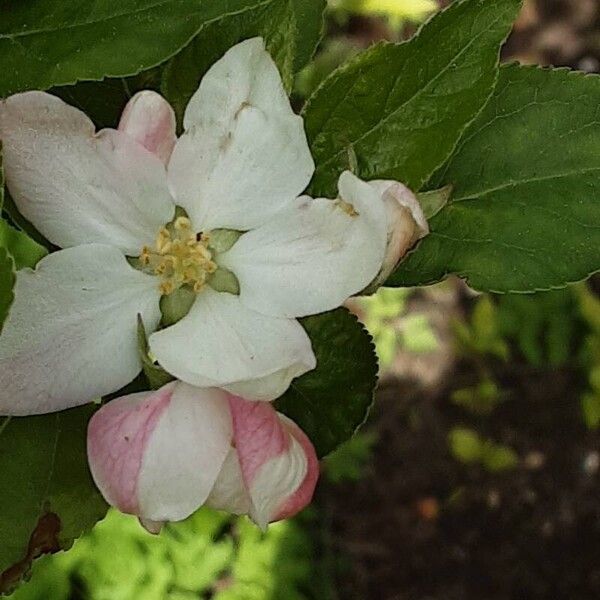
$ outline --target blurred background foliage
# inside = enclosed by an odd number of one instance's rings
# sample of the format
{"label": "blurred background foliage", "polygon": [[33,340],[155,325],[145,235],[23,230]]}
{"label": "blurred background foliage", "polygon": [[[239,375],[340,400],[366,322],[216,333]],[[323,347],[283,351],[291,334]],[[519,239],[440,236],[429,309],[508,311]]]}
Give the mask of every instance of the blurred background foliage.
{"label": "blurred background foliage", "polygon": [[[421,290],[383,289],[371,297],[348,303],[372,333],[380,360],[381,386],[370,418],[357,435],[322,462],[322,476],[313,505],[296,518],[272,526],[263,534],[246,520],[203,509],[185,522],[167,526],[160,536],[148,535],[134,519],[113,511],[70,550],[36,561],[32,579],[11,596],[12,600],[324,600],[380,598],[410,600],[588,599],[600,596],[600,288],[598,279],[559,290],[529,295],[499,296],[477,294],[455,279]],[[442,3],[431,0],[330,0],[326,35],[314,62],[299,75],[294,89],[298,106],[330,72],[374,41],[403,39]],[[597,0],[528,0],[505,53],[526,62],[550,62],[595,71],[600,50],[600,14]]]}

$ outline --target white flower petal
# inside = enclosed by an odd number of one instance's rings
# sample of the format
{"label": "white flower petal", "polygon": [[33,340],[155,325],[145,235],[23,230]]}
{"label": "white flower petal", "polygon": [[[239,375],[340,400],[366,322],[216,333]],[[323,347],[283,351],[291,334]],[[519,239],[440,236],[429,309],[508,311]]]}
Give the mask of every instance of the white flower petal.
{"label": "white flower petal", "polygon": [[212,489],[231,448],[232,426],[226,392],[214,389],[197,389],[178,382],[169,384],[158,391],[135,394],[114,400],[100,409],[90,421],[88,433],[88,456],[92,474],[97,485],[108,502],[122,511],[139,516],[143,524],[156,530],[162,522],[177,521],[186,518],[204,503]]}
{"label": "white flower petal", "polygon": [[314,168],[301,118],[293,113],[275,64],[264,48],[264,42],[256,37],[235,46],[208,71],[187,107],[184,123],[186,131],[178,141],[169,164],[169,178],[178,204],[186,210],[198,231],[221,227],[245,230],[261,225],[282,205],[299,195],[311,180]]}
{"label": "white flower petal", "polygon": [[[181,380],[200,387],[229,387],[256,379],[264,379],[250,399],[272,400],[288,387],[292,379],[314,368],[316,364],[310,341],[306,333],[299,323],[293,320],[267,317],[246,308],[237,296],[206,289],[200,293],[189,314],[176,324],[152,335],[149,340],[151,351],[163,368]],[[269,377],[280,372],[284,373],[284,382],[278,377]]]}
{"label": "white flower petal", "polygon": [[93,123],[80,111],[68,105],[58,98],[42,92],[27,92],[13,96],[0,104],[0,137],[3,143],[4,168],[8,187],[20,212],[49,240],[60,247],[68,247],[93,242],[115,245],[128,254],[137,255],[143,245],[153,243],[158,229],[172,218],[174,206],[168,190],[165,168],[158,157],[148,151],[125,133],[106,129],[95,136]]}
{"label": "white flower petal", "polygon": [[215,389],[199,389],[180,383],[175,387],[170,406],[158,423],[148,443],[139,475],[138,490],[141,515],[154,521],[174,521],[184,519],[200,507],[209,496],[231,446],[232,431],[231,420],[225,392]]}
{"label": "white flower petal", "polygon": [[138,312],[149,330],[155,329],[160,319],[159,296],[156,279],[133,269],[119,250],[106,245],[90,244],[54,253],[41,260],[35,271],[27,269],[18,272],[14,303],[0,336],[0,414],[22,415],[52,412],[83,404],[119,389],[132,380],[140,371],[136,333]]}
{"label": "white flower petal", "polygon": [[247,102],[267,112],[284,116],[293,115],[289,100],[276,65],[265,48],[264,40],[256,37],[244,41],[229,49],[209,70],[203,78],[199,88],[189,101],[184,117],[184,126],[186,130],[198,125],[210,122],[222,133],[227,132],[241,105]]}
{"label": "white flower petal", "polygon": [[246,306],[262,313],[277,316],[296,317],[319,313],[339,306],[349,297],[365,288],[380,270],[386,250],[387,234],[387,222],[385,208],[381,197],[376,190],[347,171],[339,181],[340,197],[346,204],[326,199],[299,198],[285,207],[270,222],[255,230],[244,234],[232,248],[220,258],[221,264],[234,272],[240,283],[240,299]]}
{"label": "white flower petal", "polygon": [[293,379],[300,375],[307,370],[311,370],[317,364],[310,362],[313,366],[309,369],[300,372],[298,363],[294,363],[287,367],[282,368],[269,375],[263,377],[246,380],[223,386],[229,393],[249,399],[269,401],[279,397],[285,393]]}
{"label": "white flower petal", "polygon": [[245,486],[236,448],[231,448],[221,470],[212,490],[206,502],[206,506],[219,510],[225,511],[237,515],[246,515],[250,513],[252,509],[252,503],[248,492]]}

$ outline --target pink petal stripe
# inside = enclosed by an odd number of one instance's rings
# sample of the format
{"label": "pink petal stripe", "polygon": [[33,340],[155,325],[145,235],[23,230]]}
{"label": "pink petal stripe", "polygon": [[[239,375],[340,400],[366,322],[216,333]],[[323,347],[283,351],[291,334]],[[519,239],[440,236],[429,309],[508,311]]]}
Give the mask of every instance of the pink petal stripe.
{"label": "pink petal stripe", "polygon": [[100,409],[91,419],[88,428],[88,458],[93,478],[107,501],[125,513],[138,514],[139,508],[137,493],[138,478],[145,449],[149,439],[170,402],[175,384],[171,383],[154,393],[144,392],[127,396],[111,401]]}
{"label": "pink petal stripe", "polygon": [[275,521],[292,516],[305,507],[312,499],[319,475],[319,466],[315,450],[309,439],[295,423],[283,415],[277,413],[270,402],[248,401],[235,396],[229,396],[229,402],[233,421],[234,439],[241,468],[242,475],[246,489],[250,491],[253,483],[261,469],[267,468],[269,462],[290,450],[292,437],[299,443],[306,457],[306,474],[300,485],[290,496],[286,497],[268,520]]}
{"label": "pink petal stripe", "polygon": [[261,401],[249,401],[237,396],[229,395],[229,404],[233,422],[234,440],[238,453],[241,469],[246,487],[249,489],[258,471],[263,464],[287,451],[290,445],[289,435],[282,426],[273,407],[270,403]]}
{"label": "pink petal stripe", "polygon": [[286,417],[278,413],[278,415],[287,431],[293,436],[303,449],[307,460],[307,470],[305,478],[299,488],[289,497],[285,500],[279,508],[273,521],[276,521],[292,517],[305,507],[311,502],[319,476],[319,465],[316,453],[313,445],[306,434],[292,421]]}

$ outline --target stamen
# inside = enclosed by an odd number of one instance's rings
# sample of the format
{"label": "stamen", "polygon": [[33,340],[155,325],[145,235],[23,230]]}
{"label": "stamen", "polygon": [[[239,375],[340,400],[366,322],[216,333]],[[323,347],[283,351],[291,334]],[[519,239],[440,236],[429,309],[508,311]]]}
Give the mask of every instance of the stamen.
{"label": "stamen", "polygon": [[158,232],[154,249],[144,245],[140,255],[141,264],[151,269],[153,273],[161,278],[159,288],[161,295],[169,295],[184,285],[189,285],[197,294],[205,287],[208,276],[217,270],[217,265],[212,259],[212,254],[207,247],[207,237],[200,235],[199,240],[193,231],[191,221],[186,217],[180,216],[168,227],[162,227]]}

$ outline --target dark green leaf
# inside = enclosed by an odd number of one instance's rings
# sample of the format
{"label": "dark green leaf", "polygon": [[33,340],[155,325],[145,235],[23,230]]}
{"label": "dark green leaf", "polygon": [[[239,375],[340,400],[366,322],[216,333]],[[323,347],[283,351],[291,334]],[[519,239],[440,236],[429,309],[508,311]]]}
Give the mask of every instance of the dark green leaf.
{"label": "dark green leaf", "polygon": [[12,0],[0,0],[0,60],[2,67],[0,78],[0,97],[26,89],[46,89],[55,85],[74,83],[79,80],[97,80],[106,76],[117,77],[132,75],[157,65],[176,53],[206,25],[230,15],[264,4],[266,0],[109,0],[38,0],[34,1]]}
{"label": "dark green leaf", "polygon": [[114,78],[101,81],[83,81],[73,85],[57,87],[50,90],[52,94],[57,95],[69,104],[81,110],[93,120],[98,129],[105,128],[116,128],[123,110],[130,97],[123,78]]}
{"label": "dark green leaf", "polygon": [[[15,265],[13,258],[9,253],[2,243],[1,228],[9,226],[0,218],[0,332],[14,299],[14,287],[16,282]],[[0,146],[0,213],[3,205],[4,195],[4,174],[2,166],[1,143]]]}
{"label": "dark green leaf", "polygon": [[352,148],[358,160],[359,175],[367,179],[388,178],[399,180],[417,190],[448,157],[465,128],[476,116],[491,94],[496,79],[499,50],[520,7],[520,0],[460,0],[432,19],[415,38],[404,44],[381,44],[360,55],[332,74],[310,99],[305,111],[307,132],[317,167],[311,190],[317,195],[334,195],[339,173],[348,167],[348,149]]}
{"label": "dark green leaf", "polygon": [[294,72],[298,72],[310,61],[314,54],[317,46],[324,32],[324,12],[327,5],[327,0],[291,0],[291,8],[294,11],[296,24],[296,45],[294,63]]}
{"label": "dark green leaf", "polygon": [[30,417],[6,418],[0,422],[0,544],[0,593],[17,584],[37,554],[69,547],[74,539],[93,526],[105,513],[106,507],[89,474],[86,455],[86,437],[87,423],[93,411],[92,405],[55,414]]}
{"label": "dark green leaf", "polygon": [[585,278],[600,268],[600,131],[598,125],[598,107],[600,103],[600,77],[558,70],[512,66],[503,67],[495,94],[483,112],[467,131],[451,159],[431,183],[432,188],[449,182],[455,187],[451,201],[430,223],[432,232],[397,270],[387,285],[420,285],[438,281],[450,273],[456,273],[477,289],[502,292],[550,289]]}
{"label": "dark green leaf", "polygon": [[334,311],[302,319],[302,323],[310,337],[317,360],[317,368],[293,381],[291,387],[276,403],[277,409],[293,419],[311,439],[321,458],[349,439],[366,418],[371,405],[376,384],[378,366],[372,339],[356,318],[343,307]]}
{"label": "dark green leaf", "polygon": [[149,89],[157,91],[159,89],[162,72],[162,68],[155,68],[127,78],[108,78],[101,81],[83,81],[73,85],[52,88],[50,92],[60,97],[67,103],[80,109],[93,120],[98,129],[117,127],[123,110],[128,100],[138,91]]}
{"label": "dark green leaf", "polygon": [[271,0],[253,9],[206,27],[188,46],[168,63],[165,69],[162,90],[166,98],[172,103],[180,120],[190,98],[197,88],[203,75],[229,48],[242,40],[257,36],[263,37],[266,41],[268,49],[278,66],[286,85],[290,90],[294,73],[310,59],[320,38],[322,28],[324,4],[323,0]]}

